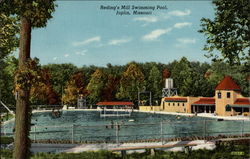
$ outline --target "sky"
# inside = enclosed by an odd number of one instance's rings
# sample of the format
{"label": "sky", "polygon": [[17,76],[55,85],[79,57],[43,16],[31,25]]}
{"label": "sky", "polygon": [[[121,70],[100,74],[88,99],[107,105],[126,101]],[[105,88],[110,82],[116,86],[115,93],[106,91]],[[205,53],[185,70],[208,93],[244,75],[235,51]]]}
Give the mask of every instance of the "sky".
{"label": "sky", "polygon": [[[178,60],[184,56],[192,61],[209,62],[211,61],[203,56],[206,52],[202,50],[206,40],[204,35],[198,32],[200,25],[200,20],[202,17],[209,18],[214,18],[214,9],[211,1],[149,1],[71,1],[57,1],[56,3],[58,6],[53,14],[53,18],[49,20],[46,28],[39,28],[32,30],[31,52],[31,56],[40,58],[40,64],[57,63],[72,63],[78,66],[89,65],[104,66],[108,63],[115,65],[123,65],[131,61],[142,62],[155,62],[168,63],[174,60]],[[131,15],[116,15],[117,10],[107,9],[115,6],[121,7],[123,4],[131,7],[125,11],[131,12]],[[148,10],[143,9],[138,11],[147,11],[153,14],[133,15],[133,11],[132,6],[146,7],[148,6],[152,8]],[[164,9],[153,9],[158,5],[166,8]],[[101,10],[101,5],[107,8]]]}

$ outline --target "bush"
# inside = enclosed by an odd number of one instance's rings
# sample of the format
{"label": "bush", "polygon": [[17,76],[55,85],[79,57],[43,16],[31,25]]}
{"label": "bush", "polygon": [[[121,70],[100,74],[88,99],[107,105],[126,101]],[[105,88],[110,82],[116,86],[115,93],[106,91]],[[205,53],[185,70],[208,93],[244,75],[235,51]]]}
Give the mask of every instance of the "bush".
{"label": "bush", "polygon": [[11,150],[1,149],[0,152],[0,158],[2,159],[3,158],[8,159],[12,159],[12,155],[13,151]]}
{"label": "bush", "polygon": [[13,137],[1,136],[0,139],[0,143],[3,144],[9,144],[13,142],[14,142],[14,138]]}

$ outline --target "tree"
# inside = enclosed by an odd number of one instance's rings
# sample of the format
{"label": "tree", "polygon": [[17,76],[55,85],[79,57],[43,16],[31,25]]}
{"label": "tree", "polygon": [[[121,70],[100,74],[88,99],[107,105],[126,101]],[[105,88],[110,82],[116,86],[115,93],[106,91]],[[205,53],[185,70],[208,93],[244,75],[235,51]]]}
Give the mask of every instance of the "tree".
{"label": "tree", "polygon": [[73,105],[77,103],[78,96],[81,95],[86,96],[87,94],[87,92],[85,88],[84,78],[84,74],[82,72],[78,72],[74,74],[66,84],[65,92],[62,98],[63,102],[67,104]]}
{"label": "tree", "polygon": [[54,104],[58,104],[59,98],[58,100],[58,95],[54,90],[52,84],[51,75],[48,69],[42,68],[40,67],[38,71],[38,76],[41,78],[36,83],[32,84],[32,86],[30,92],[30,100],[32,104],[50,104],[48,105]]}
{"label": "tree", "polygon": [[89,92],[88,98],[90,103],[94,104],[101,100],[101,98],[102,92],[105,86],[106,80],[106,76],[102,70],[100,69],[96,69],[96,70],[91,76],[90,82],[88,83],[87,88],[87,89]]}
{"label": "tree", "polygon": [[31,29],[37,27],[45,27],[48,19],[52,18],[52,13],[54,10],[55,5],[54,4],[54,0],[27,0],[23,1],[15,0],[11,1],[5,0],[1,2],[1,14],[2,12],[9,16],[11,15],[16,16],[20,19],[21,30],[20,28],[19,54],[19,73],[16,77],[16,82],[21,81],[25,83],[15,83],[20,87],[17,90],[18,96],[16,104],[15,130],[15,139],[13,157],[20,159],[28,158],[29,156],[28,148],[30,143],[28,138],[30,126],[30,115],[31,111],[29,105],[29,97],[30,87],[23,87],[30,84],[30,79],[23,80],[17,79],[19,78],[23,79],[27,77],[28,69],[30,56]]}
{"label": "tree", "polygon": [[64,86],[65,86],[67,81],[71,78],[72,75],[78,71],[78,68],[74,65],[70,63],[65,63],[63,64],[52,64],[44,65],[43,68],[48,69],[51,74],[51,76],[53,88],[56,92],[58,94],[62,94],[62,90]]}
{"label": "tree", "polygon": [[14,77],[16,69],[17,69],[18,61],[14,56],[8,56],[1,62],[4,62],[0,64],[0,100],[1,100],[8,105],[10,105],[14,106],[15,104],[15,100],[13,91],[14,89]]}
{"label": "tree", "polygon": [[119,91],[116,95],[117,98],[120,99],[124,99],[134,101],[138,98],[137,97],[138,92],[143,90],[144,82],[144,75],[135,63],[129,63],[126,70],[123,74],[121,78]]}
{"label": "tree", "polygon": [[159,70],[156,66],[153,66],[151,70],[150,71],[148,79],[148,86],[147,90],[151,91],[153,99],[153,101],[158,101],[160,99],[161,95],[162,88],[161,83],[162,80],[160,71]]}
{"label": "tree", "polygon": [[15,71],[16,67],[16,60],[12,57],[7,57],[18,47],[18,43],[19,37],[18,39],[18,34],[20,30],[20,26],[18,22],[18,18],[13,16],[9,16],[9,14],[4,12],[2,7],[1,5],[0,12],[0,71],[0,88],[1,100],[8,104],[14,105],[14,97],[12,93],[13,87],[14,89],[13,82],[13,76],[14,72],[9,72],[11,71]]}
{"label": "tree", "polygon": [[171,72],[171,78],[173,78],[175,88],[177,88],[178,92],[178,93],[182,94],[183,93],[181,89],[181,88],[183,84],[183,82],[188,75],[188,72],[191,71],[190,62],[186,59],[188,58],[183,57],[180,61],[174,61],[173,64]]}
{"label": "tree", "polygon": [[102,92],[102,100],[105,101],[111,101],[115,100],[115,95],[117,92],[118,87],[120,80],[120,78],[114,75],[110,74],[108,76],[107,82]]}
{"label": "tree", "polygon": [[[206,46],[205,44],[204,50],[208,51],[208,53],[206,56],[212,58],[213,61],[219,60],[221,61],[225,61],[231,65],[239,65],[243,62],[249,62],[250,58],[250,42],[249,44],[250,38],[250,5],[249,0],[214,0],[213,3],[216,8],[215,16],[214,20],[206,18],[201,18],[201,25],[202,29],[198,31],[202,33],[207,37]],[[217,54],[218,50],[220,52],[221,56]]]}
{"label": "tree", "polygon": [[191,70],[185,73],[185,79],[183,80],[183,84],[182,84],[180,92],[181,92],[181,95],[186,96],[195,96],[193,97],[201,96],[205,96],[210,97],[214,95],[214,87],[213,89],[207,80],[206,81],[204,74],[201,72],[197,72],[193,67]]}
{"label": "tree", "polygon": [[[210,72],[210,75],[207,80],[208,80],[209,84],[213,87],[213,90],[219,82],[227,75],[231,76],[241,88],[241,94],[247,96],[249,96],[249,81],[248,76],[249,78],[250,73],[245,71],[245,65],[236,66],[232,66],[224,62],[220,62],[216,61],[218,62],[213,62],[210,69],[207,71]],[[248,69],[249,71],[249,68]],[[222,70],[224,71],[221,71]]]}
{"label": "tree", "polygon": [[[0,60],[3,60],[4,58],[18,47],[18,34],[20,30],[20,28],[18,22],[18,18],[13,16],[10,16],[6,14],[3,12],[0,13],[0,36],[1,34],[0,43]],[[1,11],[1,8],[0,10]]]}

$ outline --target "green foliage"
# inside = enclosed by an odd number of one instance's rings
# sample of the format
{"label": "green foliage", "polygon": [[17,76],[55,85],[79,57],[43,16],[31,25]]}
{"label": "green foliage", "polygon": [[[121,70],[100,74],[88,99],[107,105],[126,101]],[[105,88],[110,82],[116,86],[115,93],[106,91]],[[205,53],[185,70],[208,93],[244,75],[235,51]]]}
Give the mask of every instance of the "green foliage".
{"label": "green foliage", "polygon": [[0,36],[1,34],[0,43],[0,61],[4,59],[4,57],[5,57],[13,51],[18,47],[18,40],[19,40],[17,35],[18,35],[20,28],[19,24],[18,23],[18,18],[11,16],[9,16],[1,12],[0,15]]}
{"label": "green foliage", "polygon": [[5,115],[1,116],[0,120],[1,118],[0,122],[2,122],[10,120],[10,119],[14,118],[14,115],[12,114],[6,113]]}
{"label": "green foliage", "polygon": [[0,59],[0,92],[1,96],[0,99],[5,103],[8,105],[14,105],[15,103],[14,92],[13,94],[14,86],[14,75],[17,68],[17,64],[18,62],[16,58],[12,56],[8,56],[3,60]]}
{"label": "green foliage", "polygon": [[[202,29],[198,31],[202,33],[207,37],[206,46],[203,48],[209,52],[206,56],[212,58],[213,61],[219,60],[221,61],[225,61],[231,65],[240,65],[242,61],[243,63],[249,61],[250,53],[250,33],[249,35],[250,29],[250,14],[249,16],[250,8],[250,4],[248,0],[233,0],[235,1],[227,0],[214,0],[213,3],[215,6],[216,11],[215,14],[215,19],[213,20],[206,18],[201,18],[201,25]],[[218,55],[218,50],[221,55]]]}
{"label": "green foliage", "polygon": [[236,66],[232,66],[226,63],[222,62],[214,62],[208,70],[210,73],[209,78],[208,76],[207,80],[214,89],[218,83],[222,80],[225,75],[229,75],[233,77],[233,78],[236,82],[241,88],[241,91],[242,95],[247,96],[249,96],[249,78],[248,80],[249,75],[250,75],[248,71],[244,71],[246,70],[245,65]]}
{"label": "green foliage", "polygon": [[105,86],[106,80],[106,76],[102,70],[100,69],[96,69],[96,70],[91,76],[90,82],[89,82],[87,86],[87,90],[89,91],[89,97],[88,95],[89,103],[95,104],[100,101],[101,101],[101,98],[102,92]]}
{"label": "green foliage", "polygon": [[74,73],[78,71],[78,69],[75,65],[68,63],[69,64],[65,63],[67,64],[50,64],[43,66],[43,68],[48,69],[51,74],[52,82],[53,87],[57,94],[62,94],[62,90],[66,83]]}
{"label": "green foliage", "polygon": [[22,17],[25,17],[30,20],[32,27],[38,27],[38,28],[47,26],[46,25],[48,20],[52,18],[52,14],[55,10],[56,5],[54,3],[55,0],[32,0],[26,1],[14,0],[10,1],[6,0],[3,0],[1,3],[2,7],[1,7],[0,11],[2,11],[8,15],[14,15]]}
{"label": "green foliage", "polygon": [[117,96],[118,99],[126,99],[131,101],[135,101],[137,98],[138,91],[145,91],[143,90],[144,82],[144,76],[140,69],[139,68],[135,63],[132,63],[128,64],[126,71],[124,71],[122,76],[121,78],[119,91],[116,96]]}
{"label": "green foliage", "polygon": [[151,70],[150,71],[149,76],[147,82],[148,83],[147,88],[148,91],[151,91],[152,95],[152,99],[153,103],[151,104],[155,105],[158,105],[158,103],[154,101],[158,101],[161,97],[162,87],[162,78],[161,74],[159,70],[156,66],[153,66]]}
{"label": "green foliage", "polygon": [[14,138],[13,137],[1,136],[0,139],[0,143],[3,144],[9,144],[14,142]]}
{"label": "green foliage", "polygon": [[0,158],[3,159],[1,158],[6,159],[12,159],[13,157],[12,158],[13,151],[11,150],[4,149],[0,149]]}

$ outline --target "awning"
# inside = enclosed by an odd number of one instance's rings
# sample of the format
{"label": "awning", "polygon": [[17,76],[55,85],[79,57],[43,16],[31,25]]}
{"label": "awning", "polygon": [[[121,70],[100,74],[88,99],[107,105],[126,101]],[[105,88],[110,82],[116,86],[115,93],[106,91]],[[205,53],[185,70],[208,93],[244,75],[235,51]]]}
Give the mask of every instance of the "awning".
{"label": "awning", "polygon": [[235,108],[233,107],[238,108],[250,108],[250,105],[228,105],[225,107],[230,107]]}
{"label": "awning", "polygon": [[193,105],[198,105],[211,106],[215,106],[215,99],[214,98],[204,97],[206,98],[201,98],[197,101],[192,104]]}
{"label": "awning", "polygon": [[112,101],[110,102],[99,102],[95,105],[104,106],[132,106],[135,104],[133,102],[129,102],[117,101]]}

